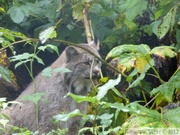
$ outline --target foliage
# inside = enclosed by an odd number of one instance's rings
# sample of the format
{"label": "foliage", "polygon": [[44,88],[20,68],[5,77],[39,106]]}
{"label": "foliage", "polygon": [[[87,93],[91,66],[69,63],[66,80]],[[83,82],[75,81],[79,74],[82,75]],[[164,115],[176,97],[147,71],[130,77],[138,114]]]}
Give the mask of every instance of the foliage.
{"label": "foliage", "polygon": [[[102,57],[109,61],[112,65],[118,69],[121,74],[115,79],[108,79],[102,78],[101,86],[93,89],[91,96],[81,96],[70,93],[68,95],[78,102],[88,101],[90,103],[88,116],[76,110],[67,114],[61,114],[54,117],[54,121],[67,120],[74,116],[79,115],[93,123],[93,127],[84,127],[79,131],[84,133],[87,129],[96,134],[127,134],[134,128],[142,129],[147,128],[179,128],[179,108],[177,108],[163,112],[163,107],[168,104],[174,102],[179,102],[177,98],[179,89],[179,67],[166,83],[163,79],[156,68],[156,63],[154,56],[158,57],[164,60],[174,58],[177,54],[180,48],[180,32],[179,28],[180,22],[179,18],[180,16],[179,8],[180,4],[179,0],[103,0],[99,1],[89,0],[35,0],[2,0],[0,3],[0,38],[1,50],[11,50],[10,57],[11,63],[15,63],[15,68],[18,69],[24,65],[33,80],[33,63],[36,61],[43,65],[43,59],[38,55],[42,52],[46,53],[46,51],[53,52],[59,55],[58,47],[63,44],[67,44],[66,40],[75,43],[85,42],[85,38],[84,29],[82,21],[84,8],[88,8],[88,18],[95,35],[101,40],[101,51]],[[7,82],[15,82],[14,76],[8,68],[8,64],[3,57],[0,60],[0,72],[3,79]],[[71,72],[67,69],[62,68],[54,69],[47,68],[43,72],[44,77],[49,77],[54,72]],[[153,87],[151,82],[146,82],[147,76],[154,76],[160,83],[158,87]],[[0,123],[3,125],[1,130],[5,131],[5,128],[9,120],[4,118],[1,113]],[[139,102],[131,102],[129,95],[142,95],[141,99],[134,99]],[[38,101],[41,100],[42,93],[36,98],[29,97],[38,106]],[[18,129],[18,126],[15,130],[25,134],[32,134],[26,129]],[[59,130],[48,133],[61,134],[67,131],[58,129]],[[172,65],[174,68],[176,65]]]}

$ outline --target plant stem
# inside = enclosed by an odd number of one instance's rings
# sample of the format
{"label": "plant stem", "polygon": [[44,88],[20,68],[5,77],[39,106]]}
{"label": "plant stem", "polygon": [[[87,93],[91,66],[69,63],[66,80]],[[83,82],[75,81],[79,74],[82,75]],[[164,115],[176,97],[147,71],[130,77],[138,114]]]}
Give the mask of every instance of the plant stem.
{"label": "plant stem", "polygon": [[164,81],[162,80],[159,74],[156,69],[152,66],[150,62],[147,60],[148,63],[151,67],[157,76],[157,77],[159,80],[162,85]]}

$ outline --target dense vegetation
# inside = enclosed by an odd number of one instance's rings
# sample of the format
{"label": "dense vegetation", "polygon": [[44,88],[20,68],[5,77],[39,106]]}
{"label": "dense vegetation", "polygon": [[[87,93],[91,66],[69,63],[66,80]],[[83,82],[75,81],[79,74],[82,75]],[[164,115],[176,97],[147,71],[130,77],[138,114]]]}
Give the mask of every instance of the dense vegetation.
{"label": "dense vegetation", "polygon": [[[28,73],[29,77],[25,83],[29,83],[29,78],[33,79],[36,74],[46,66],[53,62],[62,51],[65,45],[75,45],[79,43],[87,42],[89,38],[93,38],[93,34],[98,37],[101,43],[100,50],[101,56],[108,62],[102,61],[104,63],[103,72],[104,77],[101,78],[99,86],[93,88],[92,93],[87,97],[78,96],[69,93],[77,102],[88,101],[90,104],[88,110],[88,114],[83,114],[77,110],[64,115],[61,114],[53,117],[54,122],[65,120],[77,115],[83,116],[83,120],[89,122],[91,126],[82,128],[81,132],[88,130],[95,134],[125,134],[132,132],[136,132],[137,134],[141,131],[148,135],[151,130],[146,130],[146,128],[166,128],[167,134],[171,134],[168,129],[175,129],[172,131],[179,133],[180,123],[180,111],[179,107],[180,93],[180,76],[179,65],[180,59],[178,53],[180,46],[180,0],[91,0],[1,0],[0,3],[0,71],[1,77],[0,79],[1,97],[6,96],[15,96],[16,90],[26,88],[23,85],[26,79],[25,75]],[[5,131],[9,120],[2,113],[0,119],[1,126],[0,130]],[[84,12],[86,10],[90,26],[91,34],[85,32],[86,24],[84,23]],[[11,102],[5,103],[5,99],[1,98],[1,105],[2,111]],[[31,99],[38,107],[38,101],[41,100],[41,95],[35,95],[39,98]],[[19,130],[24,134],[34,134],[26,129]],[[60,129],[56,131],[52,131],[52,133],[60,134],[65,131]],[[49,55],[50,59],[47,59],[46,55]],[[44,74],[49,75],[48,70]],[[106,73],[107,69],[111,72]]]}

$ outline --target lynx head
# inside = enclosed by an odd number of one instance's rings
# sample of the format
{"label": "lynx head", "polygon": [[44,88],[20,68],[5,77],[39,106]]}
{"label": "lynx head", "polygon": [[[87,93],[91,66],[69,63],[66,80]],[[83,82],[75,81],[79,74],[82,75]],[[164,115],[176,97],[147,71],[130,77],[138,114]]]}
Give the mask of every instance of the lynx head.
{"label": "lynx head", "polygon": [[[100,75],[100,72],[101,62],[96,58],[92,55],[90,54],[86,51],[82,49],[75,47],[67,47],[65,51],[66,57],[66,63],[67,63],[66,67],[70,69],[72,72],[66,74],[65,77],[66,84],[68,88],[69,91],[76,94],[86,95],[89,90],[91,90],[92,84],[91,78],[95,83],[96,80],[96,83]],[[85,48],[89,50],[95,54],[100,57],[98,53],[98,45],[93,42],[90,44],[82,44]]]}

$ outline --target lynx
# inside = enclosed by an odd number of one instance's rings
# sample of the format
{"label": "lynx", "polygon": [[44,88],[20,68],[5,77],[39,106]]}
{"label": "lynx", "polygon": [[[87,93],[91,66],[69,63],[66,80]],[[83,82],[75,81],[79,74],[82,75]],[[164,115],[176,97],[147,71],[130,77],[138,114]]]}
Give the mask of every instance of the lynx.
{"label": "lynx", "polygon": [[[92,76],[92,80],[96,80],[99,76],[100,66],[101,68],[101,62],[84,50],[76,47],[69,46],[65,49],[61,55],[50,67],[53,69],[60,67],[64,67],[69,69],[73,72],[63,73],[53,73],[50,78],[46,78],[42,76],[42,73],[39,73],[35,79],[23,92],[16,100],[21,102],[23,104],[16,104],[11,106],[6,112],[9,116],[13,125],[20,127],[26,127],[33,132],[38,130],[39,134],[46,133],[58,127],[52,123],[52,117],[63,112],[67,113],[72,111],[78,108],[81,112],[86,113],[87,106],[86,102],[78,104],[70,97],[65,97],[67,94],[69,92],[80,95],[86,95],[90,91],[92,86],[92,82],[90,79],[90,73]],[[45,100],[48,102],[40,101],[38,105],[39,109],[38,110],[38,125],[36,122],[35,105],[30,101],[21,101],[20,99],[24,96],[28,94],[32,94],[36,92],[40,93],[43,92],[47,93],[43,96],[43,100]],[[79,123],[80,118],[76,117],[78,118],[73,118],[66,122],[59,125],[61,129],[67,128],[69,132],[65,135],[78,135]],[[90,44],[84,44],[83,46],[87,49],[99,56],[97,46],[94,42]]]}

